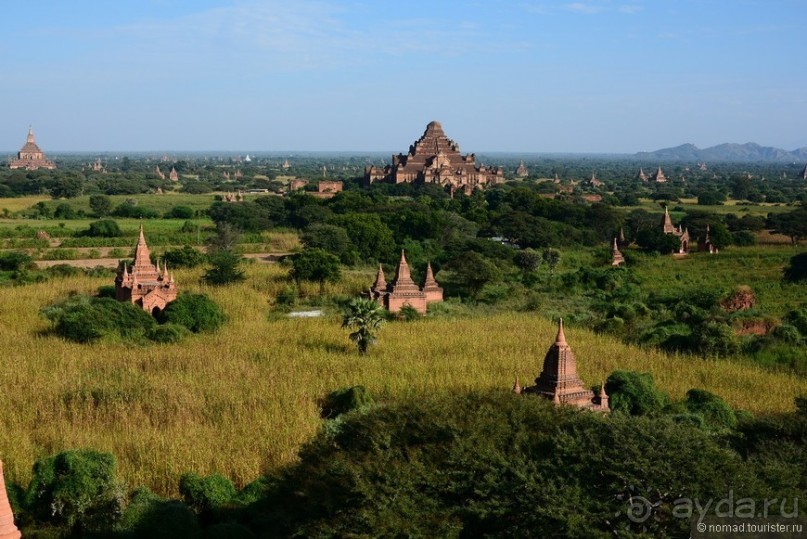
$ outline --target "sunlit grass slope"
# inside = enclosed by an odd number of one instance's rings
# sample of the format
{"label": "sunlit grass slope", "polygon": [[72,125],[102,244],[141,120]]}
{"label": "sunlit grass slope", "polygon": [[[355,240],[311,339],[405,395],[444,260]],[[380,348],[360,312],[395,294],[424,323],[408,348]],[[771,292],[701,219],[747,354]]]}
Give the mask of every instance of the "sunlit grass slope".
{"label": "sunlit grass slope", "polygon": [[[369,357],[360,358],[350,344],[337,316],[323,319],[271,319],[267,315],[272,297],[286,284],[283,267],[252,264],[246,283],[217,289],[200,286],[197,272],[176,272],[182,290],[200,290],[212,295],[228,313],[229,323],[217,334],[192,337],[182,344],[139,346],[117,343],[78,345],[42,333],[48,325],[38,314],[40,308],[71,291],[89,293],[111,280],[76,278],[17,288],[0,288],[0,457],[5,461],[7,478],[26,483],[34,460],[63,449],[90,447],[116,454],[121,474],[129,486],[146,485],[162,493],[175,492],[180,473],[192,470],[203,474],[219,472],[244,485],[264,470],[293,461],[299,446],[313,435],[319,426],[317,399],[333,389],[356,384],[366,385],[378,398],[394,398],[408,393],[449,392],[480,388],[510,388],[516,372],[524,385],[538,374],[544,354],[555,337],[555,326],[537,314],[509,313],[483,317],[439,318],[386,325]],[[694,386],[723,395],[732,405],[757,413],[792,409],[794,396],[807,393],[807,381],[787,374],[766,372],[746,364],[668,356],[631,347],[571,326],[565,333],[576,354],[583,379],[594,386],[615,368],[653,372],[659,385],[677,399]],[[373,273],[350,272],[337,291],[351,295],[366,287]],[[316,285],[305,290],[313,295]]]}

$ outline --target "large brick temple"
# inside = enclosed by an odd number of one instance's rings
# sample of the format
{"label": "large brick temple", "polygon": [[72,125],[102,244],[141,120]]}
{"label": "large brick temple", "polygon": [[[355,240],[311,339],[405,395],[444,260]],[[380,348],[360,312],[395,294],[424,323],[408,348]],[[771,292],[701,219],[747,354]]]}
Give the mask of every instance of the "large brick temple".
{"label": "large brick temple", "polygon": [[46,158],[44,153],[36,144],[32,128],[29,128],[26,142],[17,155],[17,159],[11,159],[8,166],[12,169],[17,169],[36,170],[40,168],[49,169],[55,169],[56,165],[53,162]]}
{"label": "large brick temple", "polygon": [[499,167],[487,169],[484,165],[477,166],[475,154],[461,155],[459,145],[445,135],[441,123],[432,120],[427,126],[423,135],[411,145],[407,154],[392,155],[392,164],[381,168],[375,166],[365,167],[365,179],[367,183],[381,182],[394,183],[435,183],[442,186],[451,192],[459,190],[469,194],[476,188],[481,188],[503,181],[503,170]]}
{"label": "large brick temple", "polygon": [[116,299],[120,301],[128,301],[139,306],[149,313],[154,314],[165,309],[168,304],[176,299],[178,292],[173,276],[169,273],[166,264],[162,269],[151,262],[149,249],[146,242],[141,224],[138,242],[136,247],[134,263],[130,272],[125,262],[115,278]]}

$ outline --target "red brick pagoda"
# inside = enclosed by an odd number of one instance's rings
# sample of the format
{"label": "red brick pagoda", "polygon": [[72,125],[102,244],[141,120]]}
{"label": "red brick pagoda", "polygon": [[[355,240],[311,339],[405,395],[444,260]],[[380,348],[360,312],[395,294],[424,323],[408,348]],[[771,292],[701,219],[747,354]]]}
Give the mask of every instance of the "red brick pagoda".
{"label": "red brick pagoda", "polygon": [[599,397],[591,390],[585,387],[576,370],[576,359],[565,337],[562,318],[560,319],[556,341],[549,349],[544,359],[543,369],[533,385],[522,390],[517,379],[513,389],[517,393],[530,393],[539,395],[559,405],[566,404],[597,411],[609,412],[609,399],[602,384]]}
{"label": "red brick pagoda", "polygon": [[141,224],[138,242],[136,247],[134,264],[130,272],[125,262],[119,271],[115,280],[116,297],[117,301],[129,301],[153,315],[165,309],[168,304],[176,299],[178,291],[173,277],[165,265],[160,270],[159,263],[155,268],[150,259],[150,252],[145,239],[142,225]]}
{"label": "red brick pagoda", "polygon": [[370,290],[370,297],[382,305],[391,312],[398,312],[405,306],[409,306],[417,310],[421,314],[425,314],[429,303],[443,302],[443,290],[435,280],[430,263],[427,265],[425,281],[422,289],[413,281],[408,264],[402,250],[395,281],[389,284],[386,282],[383,268],[379,265],[376,280]]}

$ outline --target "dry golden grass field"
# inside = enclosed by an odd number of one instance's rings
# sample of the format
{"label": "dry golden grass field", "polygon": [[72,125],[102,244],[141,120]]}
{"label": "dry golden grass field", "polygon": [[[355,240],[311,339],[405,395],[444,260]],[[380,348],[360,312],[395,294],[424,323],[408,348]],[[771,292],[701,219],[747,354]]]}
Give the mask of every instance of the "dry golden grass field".
{"label": "dry golden grass field", "polygon": [[[181,290],[207,292],[224,308],[230,320],[216,335],[192,336],[182,344],[137,346],[120,343],[79,345],[45,334],[49,324],[39,316],[40,308],[73,291],[89,294],[112,279],[80,277],[21,287],[0,287],[0,457],[4,460],[8,479],[26,484],[35,459],[66,449],[89,447],[114,453],[119,461],[120,475],[129,487],[145,485],[163,494],[175,493],[179,475],[186,471],[222,473],[242,485],[255,479],[262,471],[294,461],[299,446],[314,435],[320,425],[317,400],[333,389],[363,383],[377,398],[388,399],[411,393],[448,392],[487,388],[509,389],[517,372],[524,384],[537,375],[544,355],[555,336],[555,325],[538,314],[514,313],[462,318],[441,317],[387,324],[381,331],[379,342],[368,357],[359,358],[336,314],[322,319],[288,319],[268,316],[272,298],[285,285],[285,269],[277,265],[250,264],[246,283],[213,289],[199,284],[199,271],[176,271]],[[744,363],[669,356],[624,345],[571,326],[565,333],[576,354],[583,379],[593,386],[617,368],[652,372],[661,388],[679,400],[690,387],[704,388],[722,395],[734,406],[756,413],[791,410],[794,396],[807,393],[807,380],[787,374],[768,372]],[[371,271],[347,273],[337,291],[351,295],[366,287],[372,277]],[[317,293],[314,285],[306,293]]]}

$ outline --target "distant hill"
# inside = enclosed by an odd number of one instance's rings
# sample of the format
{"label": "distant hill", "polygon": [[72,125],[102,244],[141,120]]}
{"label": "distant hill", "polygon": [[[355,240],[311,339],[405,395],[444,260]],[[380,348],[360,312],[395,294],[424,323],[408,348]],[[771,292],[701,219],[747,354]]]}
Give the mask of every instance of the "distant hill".
{"label": "distant hill", "polygon": [[738,144],[734,143],[726,143],[703,149],[699,148],[692,144],[687,143],[675,147],[662,149],[651,152],[640,152],[635,154],[636,158],[644,160],[665,161],[714,162],[718,161],[731,162],[759,162],[763,161],[780,162],[800,162],[807,161],[807,146],[791,151],[783,150],[778,148],[762,146],[755,143]]}

